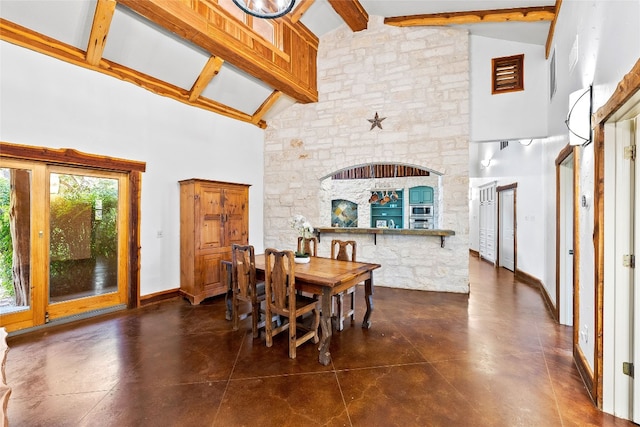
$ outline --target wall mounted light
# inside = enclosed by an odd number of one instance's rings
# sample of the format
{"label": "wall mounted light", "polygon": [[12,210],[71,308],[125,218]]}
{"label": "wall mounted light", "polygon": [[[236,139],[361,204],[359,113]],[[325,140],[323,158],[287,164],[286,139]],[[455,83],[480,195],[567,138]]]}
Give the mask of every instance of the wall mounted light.
{"label": "wall mounted light", "polygon": [[524,146],[528,146],[532,144],[533,139],[529,139],[531,140],[526,141],[528,140],[519,140],[520,144]]}
{"label": "wall mounted light", "polygon": [[492,159],[490,158],[486,159],[484,159],[480,161],[481,168],[484,169],[488,168],[490,166],[491,162]]}
{"label": "wall mounted light", "polygon": [[247,14],[260,18],[267,19],[273,19],[278,18],[290,12],[293,8],[295,4],[295,0],[232,0],[236,5]]}
{"label": "wall mounted light", "polygon": [[591,127],[592,103],[592,85],[587,88],[576,91],[570,94],[569,99],[569,111],[565,123],[569,131],[569,145],[584,145],[591,142],[591,136],[592,132]]}

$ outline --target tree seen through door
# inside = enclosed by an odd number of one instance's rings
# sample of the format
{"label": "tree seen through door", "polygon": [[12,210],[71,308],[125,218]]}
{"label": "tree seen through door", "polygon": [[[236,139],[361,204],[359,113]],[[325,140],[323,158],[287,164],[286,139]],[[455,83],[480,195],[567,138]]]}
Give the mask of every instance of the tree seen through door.
{"label": "tree seen through door", "polygon": [[49,301],[53,303],[86,296],[103,294],[117,291],[117,231],[118,183],[117,179],[71,174],[50,173],[50,264]]}
{"label": "tree seen through door", "polygon": [[[117,291],[117,235],[118,183],[117,179],[81,175],[50,173],[49,221],[49,302],[57,302],[85,296],[96,295]],[[30,260],[31,176],[28,171],[3,167],[0,171],[0,313],[6,313],[28,308],[30,304]]]}

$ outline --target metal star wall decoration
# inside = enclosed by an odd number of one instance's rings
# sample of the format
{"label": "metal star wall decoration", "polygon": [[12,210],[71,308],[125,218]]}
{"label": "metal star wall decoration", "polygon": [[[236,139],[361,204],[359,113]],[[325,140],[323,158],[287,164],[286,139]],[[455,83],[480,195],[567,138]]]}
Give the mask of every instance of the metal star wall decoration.
{"label": "metal star wall decoration", "polygon": [[370,130],[374,130],[372,129],[377,126],[378,128],[382,129],[381,122],[386,119],[386,117],[382,118],[381,119],[376,111],[374,118],[372,119],[366,119],[371,123],[371,127]]}

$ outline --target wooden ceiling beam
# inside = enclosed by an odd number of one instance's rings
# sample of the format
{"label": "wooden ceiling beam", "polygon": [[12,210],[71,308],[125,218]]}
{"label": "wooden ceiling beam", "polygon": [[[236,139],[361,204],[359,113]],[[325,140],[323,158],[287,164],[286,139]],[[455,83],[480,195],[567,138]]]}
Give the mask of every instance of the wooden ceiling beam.
{"label": "wooden ceiling beam", "polygon": [[367,29],[368,21],[369,17],[364,7],[360,4],[358,0],[328,0],[333,9],[338,13],[351,29],[355,32]]}
{"label": "wooden ceiling beam", "polygon": [[191,102],[195,101],[210,82],[219,72],[224,62],[225,61],[215,56],[211,56],[203,68],[201,72],[193,86],[190,92],[189,99]]}
{"label": "wooden ceiling beam", "polygon": [[555,13],[554,17],[551,22],[546,42],[545,51],[545,58],[548,59],[551,50],[551,46],[553,41],[554,33],[558,15],[559,13],[562,2],[562,0],[556,0],[555,7],[554,5]]}
{"label": "wooden ceiling beam", "polygon": [[[183,89],[155,78],[110,61],[101,58],[98,65],[92,65],[85,61],[86,56],[85,52],[72,46],[46,36],[1,18],[0,19],[0,40],[20,46],[78,66],[105,74],[139,86],[156,94],[168,97],[188,105],[200,108],[235,119],[253,124],[253,118],[247,114],[227,106],[205,98],[199,98],[193,102],[189,101],[190,92]],[[256,125],[262,128],[266,128],[266,123],[260,120]]]}
{"label": "wooden ceiling beam", "polygon": [[97,3],[86,53],[86,59],[88,63],[94,66],[98,64],[102,57],[111,23],[117,3],[115,0],[98,0]]}
{"label": "wooden ceiling beam", "polygon": [[542,6],[540,7],[530,7],[506,9],[485,10],[458,12],[442,13],[419,15],[391,17],[385,18],[384,23],[388,25],[403,27],[414,26],[433,26],[454,25],[484,23],[509,22],[525,22],[552,21],[556,15],[556,6]]}
{"label": "wooden ceiling beam", "polygon": [[[222,58],[227,62],[302,103],[317,102],[316,76],[307,76],[304,80],[293,74],[292,67],[301,58],[293,57],[283,65],[274,45],[272,52],[268,57],[256,53],[253,42],[247,44],[246,39],[251,41],[260,38],[249,29],[235,27],[242,30],[242,37],[238,38],[219,27],[220,22],[230,21],[226,14],[219,11],[217,4],[208,4],[207,16],[198,13],[205,4],[193,3],[200,8],[196,10],[189,7],[189,2],[170,0],[118,0],[118,2],[158,25],[214,55]],[[284,52],[296,56],[299,52]],[[313,86],[308,85],[312,78]]]}
{"label": "wooden ceiling beam", "polygon": [[270,95],[256,111],[252,118],[252,122],[257,125],[261,122],[264,116],[280,97],[283,93],[279,91],[273,91]]}
{"label": "wooden ceiling beam", "polygon": [[313,4],[316,0],[300,0],[297,5],[289,15],[289,19],[292,24],[296,24],[301,18],[304,14]]}

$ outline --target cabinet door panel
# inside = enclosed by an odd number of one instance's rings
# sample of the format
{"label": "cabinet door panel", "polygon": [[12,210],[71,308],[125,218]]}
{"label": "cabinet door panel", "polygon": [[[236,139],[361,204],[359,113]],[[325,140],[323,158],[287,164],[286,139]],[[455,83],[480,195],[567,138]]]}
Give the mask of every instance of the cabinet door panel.
{"label": "cabinet door panel", "polygon": [[220,276],[221,266],[221,262],[222,258],[221,254],[210,254],[201,256],[200,265],[201,282],[203,286],[207,287],[207,286],[219,284],[221,280],[221,274]]}
{"label": "cabinet door panel", "polygon": [[421,203],[421,196],[419,192],[413,189],[411,189],[409,195],[410,193],[409,199],[409,203],[412,204],[417,204]]}
{"label": "cabinet door panel", "polygon": [[410,188],[409,193],[409,204],[433,204],[433,188],[428,186],[418,186]]}
{"label": "cabinet door panel", "polygon": [[429,187],[426,187],[423,193],[423,197],[424,203],[431,204],[433,203],[433,188]]}
{"label": "cabinet door panel", "polygon": [[226,224],[227,228],[227,239],[228,237],[227,245],[237,244],[241,245],[245,245],[247,242],[244,220],[240,218],[238,219],[230,217]]}
{"label": "cabinet door panel", "polygon": [[224,210],[227,215],[232,216],[244,216],[246,208],[246,201],[247,197],[245,191],[239,191],[227,189],[224,194]]}
{"label": "cabinet door panel", "polygon": [[203,187],[201,193],[200,212],[202,216],[217,216],[219,217],[222,212],[222,191],[218,189]]}
{"label": "cabinet door panel", "polygon": [[226,215],[225,222],[225,241],[223,246],[230,246],[234,244],[246,245],[248,241],[247,236],[247,194],[245,190],[226,189],[224,195],[224,211]]}
{"label": "cabinet door panel", "polygon": [[198,232],[199,238],[198,247],[201,249],[206,249],[218,247],[222,244],[223,224],[222,209],[223,193],[220,189],[210,188],[203,186],[201,189],[198,209],[200,213],[200,222]]}
{"label": "cabinet door panel", "polygon": [[202,225],[200,237],[200,249],[213,248],[221,246],[221,221],[218,219],[214,219],[212,220],[204,220]]}

